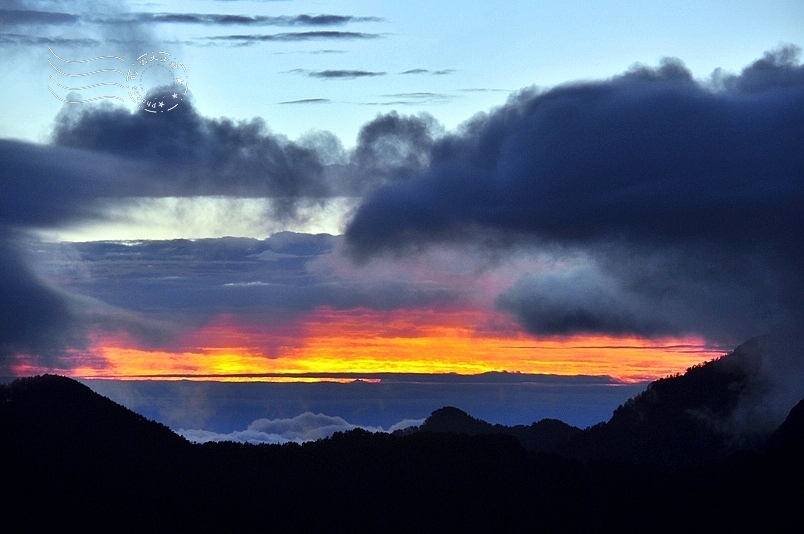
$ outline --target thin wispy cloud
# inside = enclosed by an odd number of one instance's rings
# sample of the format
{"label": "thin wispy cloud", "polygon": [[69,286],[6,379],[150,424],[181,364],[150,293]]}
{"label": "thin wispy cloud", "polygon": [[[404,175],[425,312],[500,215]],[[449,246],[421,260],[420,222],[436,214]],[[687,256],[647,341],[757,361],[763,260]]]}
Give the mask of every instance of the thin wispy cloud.
{"label": "thin wispy cloud", "polygon": [[383,106],[404,105],[402,106],[414,105],[444,103],[460,97],[444,93],[422,92],[413,92],[409,93],[398,93],[381,95],[381,97],[395,99],[383,102],[362,102],[361,105]]}
{"label": "thin wispy cloud", "polygon": [[90,38],[77,38],[34,36],[25,34],[9,33],[0,34],[0,46],[40,46],[45,45],[75,47],[97,47],[101,44],[98,40]]}
{"label": "thin wispy cloud", "polygon": [[18,9],[0,9],[0,27],[4,26],[27,25],[55,25],[74,24],[80,20],[79,16],[72,14],[60,12],[19,9]]}
{"label": "thin wispy cloud", "polygon": [[345,50],[325,49],[320,50],[313,50],[309,51],[305,50],[283,51],[279,51],[273,52],[273,55],[303,54],[312,55],[340,54],[344,54],[347,52]]}
{"label": "thin wispy cloud", "polygon": [[330,103],[332,100],[325,98],[309,98],[307,99],[303,99],[288,101],[278,102],[282,105],[295,104],[319,104]]}
{"label": "thin wispy cloud", "polygon": [[394,98],[403,98],[424,100],[441,99],[451,99],[456,97],[445,93],[421,92],[411,92],[407,93],[400,93],[380,95],[383,97]]}
{"label": "thin wispy cloud", "polygon": [[360,32],[340,31],[311,31],[307,32],[291,32],[271,34],[230,35],[206,37],[207,41],[229,42],[241,44],[250,44],[262,42],[293,42],[327,40],[360,40],[381,38],[381,34]]}
{"label": "thin wispy cloud", "polygon": [[276,16],[182,13],[154,13],[140,12],[113,18],[98,17],[85,19],[89,22],[101,24],[164,23],[183,24],[212,25],[277,26],[293,27],[298,26],[341,26],[349,23],[372,22],[381,22],[385,19],[377,17],[364,17],[326,14],[314,15],[307,14],[292,16]]}
{"label": "thin wispy cloud", "polygon": [[432,75],[445,75],[450,74],[456,72],[455,69],[450,69],[432,70],[420,68],[416,68],[400,72],[400,74],[405,75],[425,74]]}
{"label": "thin wispy cloud", "polygon": [[465,92],[511,92],[511,90],[506,89],[484,88],[463,88],[456,91]]}

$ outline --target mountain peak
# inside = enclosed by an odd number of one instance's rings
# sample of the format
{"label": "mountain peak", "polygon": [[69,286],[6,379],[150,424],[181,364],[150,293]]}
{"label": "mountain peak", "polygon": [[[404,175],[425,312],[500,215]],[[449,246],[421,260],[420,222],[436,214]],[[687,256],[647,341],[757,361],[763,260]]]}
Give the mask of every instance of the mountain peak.
{"label": "mountain peak", "polygon": [[425,421],[420,428],[421,431],[437,432],[447,432],[467,434],[471,435],[493,433],[494,429],[491,424],[475,418],[460,409],[450,406],[436,409]]}

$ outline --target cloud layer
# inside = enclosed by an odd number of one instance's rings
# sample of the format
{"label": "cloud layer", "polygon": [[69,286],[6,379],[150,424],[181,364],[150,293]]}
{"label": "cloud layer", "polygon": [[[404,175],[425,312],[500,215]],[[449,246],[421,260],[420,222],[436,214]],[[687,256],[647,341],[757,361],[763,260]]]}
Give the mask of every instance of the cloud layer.
{"label": "cloud layer", "polygon": [[[58,115],[49,145],[0,140],[0,160],[6,172],[0,187],[0,254],[5,274],[0,281],[2,315],[9,326],[0,331],[0,352],[7,363],[14,354],[38,355],[51,364],[73,347],[84,347],[90,329],[119,330],[153,344],[170,337],[130,314],[148,309],[195,308],[200,316],[227,313],[240,306],[289,314],[318,307],[388,309],[449,303],[465,298],[477,277],[461,272],[530,255],[539,266],[506,286],[486,287],[488,301],[517,319],[525,330],[542,337],[582,334],[660,336],[696,334],[717,342],[736,343],[781,322],[802,321],[804,256],[798,236],[804,210],[804,71],[793,48],[769,53],[737,75],[717,74],[707,81],[696,81],[678,60],[666,60],[658,68],[638,67],[607,81],[570,84],[545,91],[524,90],[500,108],[476,117],[450,134],[428,115],[381,114],[361,128],[356,148],[347,151],[333,135],[318,131],[294,142],[269,130],[263,120],[236,121],[203,117],[189,101],[175,113],[152,116],[109,106],[77,106]],[[375,272],[344,266],[330,237],[280,236],[261,242],[231,240],[142,244],[124,254],[134,274],[141,259],[159,261],[151,248],[170,247],[163,280],[141,284],[111,271],[94,286],[71,281],[71,295],[36,274],[22,246],[27,231],[107,218],[116,206],[130,205],[133,199],[200,196],[271,199],[272,219],[291,222],[302,210],[348,196],[358,206],[344,236],[351,255],[365,262],[386,253],[398,258],[447,245],[471,258],[454,262],[463,289],[415,263],[374,261]],[[99,270],[113,265],[114,244],[86,245],[82,252]],[[232,273],[204,273],[200,266],[212,257],[231,262]],[[323,247],[305,256],[282,246]],[[179,248],[188,254],[189,264],[174,261]],[[92,313],[86,313],[83,298],[93,298]]]}
{"label": "cloud layer", "polygon": [[355,425],[348,422],[340,417],[306,412],[292,418],[280,419],[267,419],[263,418],[255,420],[244,430],[223,434],[205,430],[191,429],[180,429],[178,433],[191,441],[201,443],[212,441],[231,441],[238,442],[280,444],[292,442],[301,443],[327,438],[338,432],[344,432],[360,428],[372,432],[392,432],[412,426],[420,425],[424,420],[414,420],[406,419],[393,425],[386,430],[380,427],[370,427]]}
{"label": "cloud layer", "polygon": [[769,53],[737,75],[718,74],[706,82],[695,81],[679,60],[665,60],[659,68],[637,67],[608,81],[570,84],[546,91],[524,90],[503,107],[469,121],[459,132],[443,137],[429,151],[431,163],[412,180],[382,186],[359,207],[345,234],[353,255],[360,258],[445,242],[480,243],[501,250],[514,243],[553,248],[560,255],[585,255],[585,264],[568,275],[524,278],[499,299],[500,307],[514,313],[531,332],[550,335],[589,332],[653,334],[697,331],[722,340],[736,341],[746,336],[746,324],[761,329],[777,321],[801,319],[804,258],[796,233],[804,224],[804,175],[804,70],[793,47]]}

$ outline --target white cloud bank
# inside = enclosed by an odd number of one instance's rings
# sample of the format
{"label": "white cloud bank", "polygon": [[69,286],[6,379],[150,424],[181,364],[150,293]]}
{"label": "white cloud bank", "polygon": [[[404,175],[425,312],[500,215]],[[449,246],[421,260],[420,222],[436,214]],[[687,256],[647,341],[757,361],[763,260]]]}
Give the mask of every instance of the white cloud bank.
{"label": "white cloud bank", "polygon": [[180,429],[176,432],[189,440],[198,443],[204,443],[212,441],[232,441],[237,442],[279,444],[292,442],[301,443],[327,438],[337,432],[347,431],[359,428],[372,432],[393,432],[400,429],[421,425],[424,420],[405,419],[391,426],[386,430],[381,427],[354,425],[340,417],[306,412],[292,418],[267,419],[263,418],[253,421],[245,430],[222,433],[197,429]]}

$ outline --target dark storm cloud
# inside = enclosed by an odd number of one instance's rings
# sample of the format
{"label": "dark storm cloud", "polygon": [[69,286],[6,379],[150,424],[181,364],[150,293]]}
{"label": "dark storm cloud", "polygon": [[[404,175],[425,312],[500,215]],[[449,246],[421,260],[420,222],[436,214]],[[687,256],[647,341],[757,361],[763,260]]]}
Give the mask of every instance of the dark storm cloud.
{"label": "dark storm cloud", "polygon": [[[45,226],[99,215],[98,202],[111,196],[134,193],[138,186],[134,177],[143,175],[136,164],[117,162],[112,158],[77,150],[34,145],[29,143],[0,140],[0,165],[4,171],[0,186],[0,309],[0,372],[9,374],[14,355],[21,354],[29,355],[31,363],[60,367],[65,349],[86,347],[88,327],[105,321],[101,303],[82,301],[53,287],[39,278],[29,267],[29,260],[20,243],[23,238],[22,229]],[[110,168],[119,171],[118,179],[111,181],[106,173]]]}
{"label": "dark storm cloud", "polygon": [[796,291],[791,274],[773,264],[764,253],[746,252],[738,254],[708,246],[648,249],[610,245],[605,247],[586,248],[586,261],[560,271],[524,276],[497,298],[497,307],[513,314],[527,330],[538,335],[609,334],[653,337],[703,333],[728,347],[749,337],[769,330],[790,311],[792,303],[786,303],[786,292]]}
{"label": "dark storm cloud", "polygon": [[[106,200],[129,196],[137,196],[145,190],[157,191],[156,182],[150,182],[149,168],[144,165],[89,151],[6,140],[0,140],[0,163],[3,169],[3,178],[0,182],[0,228],[15,228],[44,227],[88,218],[102,217],[99,204]],[[110,178],[109,171],[115,174]]]}
{"label": "dark storm cloud", "polygon": [[54,145],[84,149],[116,156],[160,168],[161,182],[157,190],[143,190],[138,196],[178,196],[217,195],[274,199],[275,216],[292,219],[297,208],[312,199],[328,198],[333,194],[325,180],[322,159],[326,156],[270,132],[261,119],[239,122],[223,119],[209,119],[198,114],[191,104],[184,102],[177,112],[155,115],[113,107],[93,107],[71,108],[59,115],[53,133]]}
{"label": "dark storm cloud", "polygon": [[[271,199],[274,218],[294,219],[299,209],[339,196],[360,196],[386,182],[405,179],[425,167],[436,138],[443,130],[430,115],[406,116],[393,113],[378,116],[361,129],[355,149],[347,153],[335,136],[321,132],[294,142],[269,131],[261,119],[237,122],[227,119],[211,119],[201,116],[187,101],[174,112],[152,115],[110,106],[69,106],[57,117],[50,146],[6,141],[0,142],[0,157],[9,170],[8,178],[0,184],[0,221],[23,226],[43,226],[102,216],[102,208],[121,199],[209,195]],[[321,103],[326,100],[309,99],[287,104]]]}
{"label": "dark storm cloud", "polygon": [[[768,71],[769,77],[796,80],[799,86],[774,86],[759,92],[740,90],[711,92],[691,80],[689,73],[673,62],[654,70],[640,69],[608,82],[563,86],[544,93],[523,92],[499,110],[468,123],[463,134],[448,136],[435,147],[432,165],[416,182],[386,189],[367,201],[349,228],[348,236],[355,247],[369,251],[400,242],[403,234],[429,239],[467,224],[533,235],[549,240],[576,242],[619,236],[632,240],[677,242],[689,239],[713,239],[741,243],[765,236],[787,244],[792,221],[799,213],[804,152],[796,149],[802,141],[804,77],[802,67],[787,63],[770,64],[771,68],[752,66],[730,84],[739,88],[759,71]],[[371,215],[375,208],[383,210],[385,223],[375,227]],[[414,198],[422,217],[404,216]],[[390,202],[396,206],[390,213],[384,210]]]}
{"label": "dark storm cloud", "polygon": [[[791,48],[765,55],[738,75],[718,75],[706,83],[697,83],[678,60],[665,60],[659,68],[638,67],[609,81],[564,85],[545,92],[523,91],[499,109],[471,120],[458,134],[446,136],[429,149],[430,164],[412,180],[385,185],[361,205],[346,231],[347,242],[357,257],[442,241],[525,242],[585,251],[597,277],[566,280],[543,278],[523,280],[500,299],[500,306],[517,314],[526,328],[536,333],[605,332],[667,333],[680,331],[705,333],[714,337],[743,339],[747,334],[736,330],[760,316],[765,322],[801,316],[803,259],[799,233],[804,221],[804,71]],[[733,320],[734,326],[694,323],[693,319],[720,313]],[[661,258],[650,275],[631,280],[646,260]],[[669,313],[644,309],[668,303]],[[697,312],[681,317],[686,305]]]}
{"label": "dark storm cloud", "polygon": [[381,184],[408,180],[424,170],[430,161],[430,154],[438,136],[443,133],[441,125],[430,115],[406,116],[392,112],[377,117],[363,126],[359,132],[357,144],[351,155],[351,189],[364,194]]}
{"label": "dark storm cloud", "polygon": [[[146,347],[164,343],[172,337],[171,327],[164,323],[157,323],[85,296],[77,296],[56,288],[42,278],[29,267],[29,250],[21,244],[26,238],[12,230],[3,229],[0,233],[0,352],[0,375],[12,376],[14,364],[41,365],[62,370],[72,366],[68,358],[70,349],[81,349],[89,346],[89,332],[127,332]],[[84,358],[81,365],[93,365]]]}
{"label": "dark storm cloud", "polygon": [[53,364],[64,349],[82,345],[87,341],[74,333],[75,317],[71,312],[69,302],[65,295],[41,282],[29,269],[16,243],[5,232],[0,237],[0,298],[2,302],[0,309],[0,371],[10,374],[7,366],[18,353],[35,355],[42,360]]}
{"label": "dark storm cloud", "polygon": [[242,45],[247,45],[262,42],[292,42],[326,40],[350,40],[373,39],[381,37],[381,34],[360,32],[340,31],[309,31],[307,32],[291,32],[271,34],[231,35],[207,37],[206,40],[222,42],[230,42]]}

